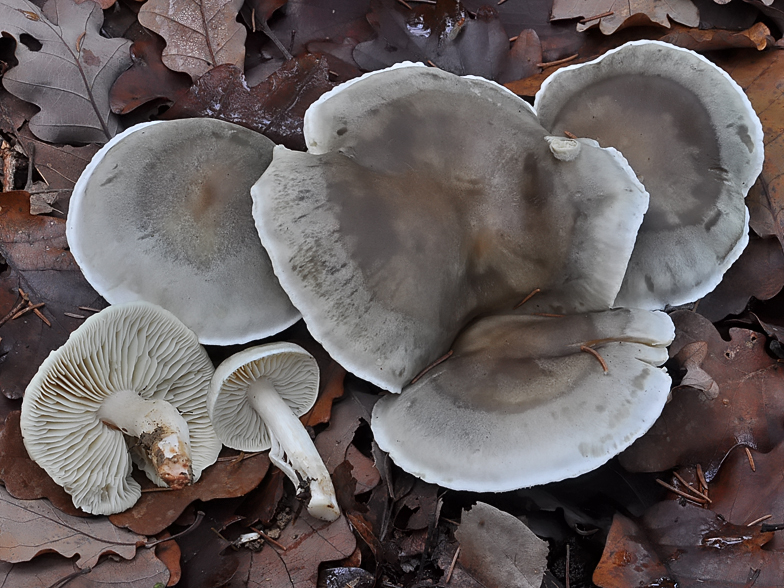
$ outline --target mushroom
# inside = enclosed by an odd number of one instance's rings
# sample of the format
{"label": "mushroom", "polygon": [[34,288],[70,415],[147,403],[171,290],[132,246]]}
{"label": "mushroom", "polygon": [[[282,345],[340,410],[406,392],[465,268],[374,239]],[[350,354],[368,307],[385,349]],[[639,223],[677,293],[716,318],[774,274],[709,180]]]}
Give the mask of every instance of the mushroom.
{"label": "mushroom", "polygon": [[744,203],[745,195],[761,171],[764,156],[762,126],[744,92],[727,73],[697,53],[657,41],[634,41],[608,52],[594,61],[562,68],[547,79],[535,98],[535,109],[543,126],[556,136],[566,132],[597,140],[602,146],[619,148],[652,196],[622,286],[614,305],[653,309],[690,302],[707,294],[719,283],[724,272],[738,258],[748,241],[748,212]]}
{"label": "mushroom", "polygon": [[670,391],[670,377],[659,366],[667,360],[667,348],[675,335],[671,319],[662,312],[623,309],[557,318],[508,314],[482,318],[463,331],[453,346],[454,354],[397,395],[388,395],[375,404],[371,423],[376,443],[403,469],[427,481],[457,490],[501,492],[560,480],[593,470],[624,449],[651,427],[662,410]]}
{"label": "mushroom", "polygon": [[262,135],[242,127],[214,119],[187,119],[139,124],[116,136],[96,154],[75,185],[67,221],[67,237],[71,250],[89,283],[113,305],[142,299],[168,309],[196,333],[202,343],[222,345],[241,343],[275,334],[293,324],[300,317],[277,282],[253,225],[249,188],[270,162],[273,143]]}
{"label": "mushroom", "polygon": [[226,446],[243,451],[263,451],[271,448],[269,459],[281,469],[298,489],[303,485],[311,491],[308,512],[314,517],[328,521],[336,520],[340,513],[330,476],[308,433],[298,418],[312,407],[318,395],[319,375],[317,361],[306,351],[294,343],[278,342],[249,348],[230,357],[220,364],[212,379],[207,405],[216,434]]}
{"label": "mushroom", "polygon": [[456,334],[474,317],[514,304],[535,288],[540,291],[532,303],[540,312],[581,312],[609,308],[618,292],[648,197],[621,155],[587,140],[569,141],[553,138],[539,123],[530,106],[502,86],[480,78],[460,77],[418,64],[404,63],[354,79],[326,93],[306,111],[304,127],[307,154],[276,147],[271,164],[252,189],[256,226],[282,286],[301,313],[311,333],[340,364],[358,376],[395,393],[427,365],[447,351]]}
{"label": "mushroom", "polygon": [[203,469],[215,462],[221,447],[210,423],[206,405],[206,393],[214,370],[211,361],[193,333],[168,311],[146,302],[136,302],[108,308],[89,318],[72,334],[64,345],[47,357],[26,389],[21,412],[21,428],[25,446],[31,458],[71,495],[75,506],[93,514],[113,514],[131,507],[141,495],[139,484],[131,477],[132,458],[125,440],[135,446],[134,457],[150,479],[158,485],[179,488],[198,479]]}

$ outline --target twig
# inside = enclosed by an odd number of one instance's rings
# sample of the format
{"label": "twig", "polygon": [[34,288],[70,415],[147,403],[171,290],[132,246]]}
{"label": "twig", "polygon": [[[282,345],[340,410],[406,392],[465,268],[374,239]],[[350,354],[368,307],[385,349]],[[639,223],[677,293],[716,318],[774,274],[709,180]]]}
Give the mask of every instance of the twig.
{"label": "twig", "polygon": [[446,575],[444,583],[447,584],[450,582],[452,574],[456,565],[457,561],[460,551],[460,547],[459,544],[452,559]]}
{"label": "twig", "polygon": [[166,538],[155,540],[144,545],[149,548],[161,543],[176,539],[181,537],[189,533],[195,529],[202,521],[205,515],[204,511],[197,511],[195,521],[186,529],[176,534]]}
{"label": "twig", "polygon": [[533,313],[532,316],[539,316],[551,318],[562,318],[566,315],[561,314],[547,313]]}
{"label": "twig", "polygon": [[64,315],[73,318],[80,319],[84,319],[88,318],[86,316],[74,313],[67,312],[63,312]]}
{"label": "twig", "polygon": [[170,487],[156,487],[158,486],[150,488],[145,488],[141,489],[141,493],[145,493],[166,492],[173,491],[174,489]]}
{"label": "twig", "polygon": [[612,11],[606,11],[608,12],[601,13],[594,16],[584,18],[578,21],[581,24],[585,24],[594,20],[597,20],[606,17],[611,16],[615,13]]}
{"label": "twig", "polygon": [[567,137],[571,139],[575,140],[578,138],[575,134],[568,131],[563,131],[563,134]]}
{"label": "twig", "polygon": [[753,457],[749,448],[748,447],[744,447],[748,460],[749,464],[751,468],[752,472],[756,472],[756,469]]}
{"label": "twig", "polygon": [[573,54],[573,55],[551,62],[547,62],[537,63],[536,66],[544,69],[567,63],[577,58],[579,54]]}
{"label": "twig", "polygon": [[674,476],[685,486],[691,491],[698,496],[704,499],[709,503],[712,503],[712,500],[705,494],[692,487],[681,475],[676,472],[678,471],[673,471]]}
{"label": "twig", "polygon": [[586,352],[594,356],[600,363],[604,373],[608,373],[608,367],[605,361],[599,353],[594,349],[581,344],[580,349],[582,352]]}
{"label": "twig", "polygon": [[90,567],[86,567],[76,571],[64,577],[59,579],[49,586],[48,588],[61,588],[67,584],[72,580],[80,576],[90,573],[93,569]]}
{"label": "twig", "polygon": [[772,518],[773,514],[768,514],[763,516],[762,516],[747,524],[746,526],[749,527],[753,526],[771,518]]}
{"label": "twig", "polygon": [[451,350],[444,355],[436,360],[425,368],[411,380],[410,384],[414,384],[422,377],[436,366],[450,358],[453,354],[453,350]]}
{"label": "twig", "polygon": [[524,304],[532,298],[532,297],[541,292],[541,288],[537,288],[532,291],[526,296],[516,305],[513,308],[513,310],[518,308]]}
{"label": "twig", "polygon": [[29,312],[45,306],[45,303],[40,303],[35,305],[29,304],[28,300],[28,306],[23,308],[13,316],[11,320],[14,320],[20,317]]}
{"label": "twig", "polygon": [[409,4],[404,0],[397,0],[398,2],[410,10],[413,10],[412,6]]}
{"label": "twig", "polygon": [[[293,57],[286,47],[281,42],[269,27],[268,23],[264,19],[261,23],[259,27],[262,32],[272,41],[283,55],[287,62],[294,58]],[[252,18],[253,28],[256,29],[256,23],[255,12],[252,12]]]}
{"label": "twig", "polygon": [[97,313],[101,311],[100,309],[84,306],[79,306],[78,309],[80,310]]}
{"label": "twig", "polygon": [[277,541],[261,530],[251,526],[248,527],[252,530],[257,533],[267,542],[285,552],[287,549],[286,547]]}
{"label": "twig", "polygon": [[706,504],[705,500],[682,491],[659,479],[656,479],[656,482],[670,491],[684,498],[692,501],[699,504]]}
{"label": "twig", "polygon": [[708,488],[708,484],[704,475],[703,469],[700,464],[696,464],[696,472],[699,480],[702,487],[703,491],[707,493]]}
{"label": "twig", "polygon": [[0,326],[1,326],[13,318],[16,313],[28,302],[23,299],[12,308],[12,310],[7,313],[0,321]]}

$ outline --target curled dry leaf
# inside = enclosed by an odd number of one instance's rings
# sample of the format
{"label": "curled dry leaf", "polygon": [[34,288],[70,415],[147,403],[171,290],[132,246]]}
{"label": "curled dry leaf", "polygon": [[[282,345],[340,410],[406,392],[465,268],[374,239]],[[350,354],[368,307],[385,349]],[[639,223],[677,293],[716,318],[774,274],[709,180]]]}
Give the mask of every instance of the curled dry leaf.
{"label": "curled dry leaf", "polygon": [[552,11],[552,20],[581,19],[577,25],[577,31],[583,31],[598,24],[602,34],[609,35],[624,27],[657,24],[668,28],[672,21],[691,27],[699,26],[699,11],[691,0],[668,0],[664,2],[656,0],[554,0]]}
{"label": "curled dry leaf", "polygon": [[0,5],[0,30],[14,35],[19,42],[23,35],[29,35],[41,44],[41,50],[33,51],[21,42],[17,43],[16,54],[19,64],[3,75],[3,84],[9,92],[40,107],[41,111],[31,118],[30,127],[33,133],[42,140],[57,143],[76,143],[105,142],[115,135],[119,127],[119,119],[109,111],[108,90],[118,75],[130,65],[128,50],[131,41],[123,39],[108,39],[99,35],[104,16],[95,2],[75,3],[71,0],[49,0],[42,9],[27,0],[1,0]]}
{"label": "curled dry leaf", "polygon": [[757,23],[746,30],[737,32],[720,29],[711,29],[705,30],[697,28],[689,28],[677,25],[672,27],[672,31],[659,38],[658,40],[696,51],[707,51],[734,48],[754,48],[760,51],[766,48],[768,39],[771,33],[767,26],[762,23]]}
{"label": "curled dry leaf", "polygon": [[[167,587],[175,586],[179,581],[181,577],[181,550],[175,539],[156,544],[155,549],[155,556],[165,565],[169,572],[169,580],[166,585]],[[164,532],[156,538],[157,540],[169,538],[172,535],[168,532]]]}
{"label": "curled dry leaf", "polygon": [[46,500],[19,500],[12,497],[5,488],[0,486],[0,561],[14,563],[28,561],[40,553],[54,551],[66,557],[79,556],[75,564],[80,568],[94,567],[101,555],[111,553],[126,559],[133,559],[138,547],[146,543],[146,537],[115,527],[106,517],[84,518],[69,516],[57,510]]}
{"label": "curled dry leaf", "polygon": [[242,70],[244,61],[246,28],[235,20],[244,0],[148,0],[139,11],[138,17],[140,24],[162,36],[166,41],[167,45],[162,54],[162,61],[170,69],[189,74],[194,81],[214,67],[224,64],[230,64]]}

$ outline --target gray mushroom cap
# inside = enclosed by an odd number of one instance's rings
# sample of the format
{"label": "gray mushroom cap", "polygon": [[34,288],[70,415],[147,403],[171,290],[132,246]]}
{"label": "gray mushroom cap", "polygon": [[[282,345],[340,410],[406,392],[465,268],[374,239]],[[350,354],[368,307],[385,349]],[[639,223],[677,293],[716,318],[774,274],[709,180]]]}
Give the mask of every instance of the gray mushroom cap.
{"label": "gray mushroom cap", "polygon": [[[93,514],[110,514],[123,511],[133,505],[140,496],[140,486],[131,476],[132,462],[123,432],[116,426],[107,425],[101,412],[107,400],[129,392],[146,401],[165,401],[180,413],[187,426],[193,480],[197,480],[203,469],[215,462],[221,447],[210,423],[206,405],[206,397],[214,366],[193,333],[169,312],[146,302],[136,302],[108,308],[86,320],[58,350],[53,351],[42,364],[26,390],[22,406],[21,425],[25,446],[31,458],[71,495],[76,506]],[[148,461],[142,464],[147,476],[160,485],[164,485]]]}
{"label": "gray mushroom cap", "polygon": [[212,119],[186,119],[138,124],[114,138],[98,152],[75,185],[67,221],[67,239],[77,262],[91,285],[113,305],[141,299],[165,307],[198,334],[201,343],[222,345],[241,343],[275,334],[297,321],[300,316],[281,289],[257,235],[251,215],[250,188],[270,162],[273,143],[264,136],[234,124]]}
{"label": "gray mushroom cap", "polygon": [[358,376],[395,393],[428,364],[447,351],[460,329],[475,316],[513,305],[535,288],[542,290],[532,303],[540,312],[583,312],[609,307],[617,294],[648,196],[618,151],[598,148],[594,142],[553,139],[538,122],[529,105],[501,86],[480,78],[460,77],[432,68],[406,63],[352,80],[327,93],[305,113],[306,154],[275,147],[272,163],[252,189],[255,223],[281,284],[302,315],[311,333],[339,363]]}
{"label": "gray mushroom cap", "polygon": [[[403,469],[427,481],[458,490],[501,492],[560,480],[593,470],[624,449],[651,427],[662,410],[670,390],[670,377],[659,367],[668,357],[666,347],[674,337],[673,323],[665,313],[624,309],[558,318],[520,315],[499,315],[481,319],[463,331],[453,346],[454,355],[398,394],[382,398],[373,408],[372,427],[377,444]],[[581,350],[581,345],[592,347],[606,362],[606,374],[597,358]]]}
{"label": "gray mushroom cap", "polygon": [[761,171],[764,155],[761,123],[744,92],[727,73],[697,53],[657,41],[635,41],[610,51],[593,61],[560,69],[546,80],[536,97],[535,109],[544,127],[558,135],[565,131],[597,140],[602,146],[617,148],[626,158],[650,194],[650,207],[644,219],[624,282],[614,305],[654,309],[693,301],[714,289],[729,266],[737,259],[748,241],[748,213],[743,199]]}

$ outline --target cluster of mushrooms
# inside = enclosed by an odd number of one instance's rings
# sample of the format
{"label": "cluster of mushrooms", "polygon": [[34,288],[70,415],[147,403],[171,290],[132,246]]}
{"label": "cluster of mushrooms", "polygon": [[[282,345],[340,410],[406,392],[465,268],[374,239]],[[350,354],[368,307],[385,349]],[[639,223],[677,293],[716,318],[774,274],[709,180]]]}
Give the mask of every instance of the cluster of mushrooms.
{"label": "cluster of mushrooms", "polygon": [[499,492],[558,480],[592,470],[630,445],[652,425],[666,402],[671,380],[662,367],[675,329],[662,308],[694,301],[714,288],[748,242],[748,213],[743,199],[763,167],[762,127],[746,96],[727,74],[697,54],[659,42],[629,42],[594,61],[561,69],[542,85],[533,107],[495,82],[405,62],[352,80],[323,95],[305,114],[306,153],[288,150],[249,130],[218,120],[196,119],[140,124],[115,137],[93,159],[75,187],[67,224],[68,244],[88,280],[113,306],[91,318],[45,361],[25,393],[21,427],[29,454],[88,512],[104,514],[125,510],[139,498],[139,486],[130,476],[133,459],[156,484],[182,488],[216,460],[221,444],[247,451],[271,449],[270,457],[298,485],[310,487],[310,514],[330,521],[340,515],[329,475],[297,417],[312,405],[318,386],[318,366],[304,350],[288,342],[262,345],[237,353],[214,370],[201,344],[239,344],[276,334],[302,317],[314,338],[347,370],[391,393],[377,402],[371,423],[376,441],[405,471],[452,489]]}

